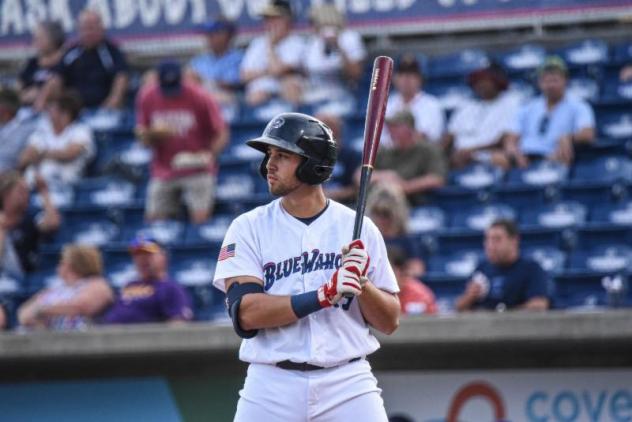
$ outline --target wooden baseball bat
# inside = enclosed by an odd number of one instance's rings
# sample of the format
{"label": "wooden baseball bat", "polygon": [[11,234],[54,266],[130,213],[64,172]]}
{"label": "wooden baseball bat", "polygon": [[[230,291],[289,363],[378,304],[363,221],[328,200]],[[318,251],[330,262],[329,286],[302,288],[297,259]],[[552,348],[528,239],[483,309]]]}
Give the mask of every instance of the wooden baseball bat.
{"label": "wooden baseball bat", "polygon": [[390,57],[384,56],[378,56],[374,62],[365,121],[364,138],[364,144],[359,191],[355,219],[353,234],[353,239],[359,239],[361,234],[363,219],[365,213],[367,194],[381,136],[390,86],[393,67],[393,61]]}

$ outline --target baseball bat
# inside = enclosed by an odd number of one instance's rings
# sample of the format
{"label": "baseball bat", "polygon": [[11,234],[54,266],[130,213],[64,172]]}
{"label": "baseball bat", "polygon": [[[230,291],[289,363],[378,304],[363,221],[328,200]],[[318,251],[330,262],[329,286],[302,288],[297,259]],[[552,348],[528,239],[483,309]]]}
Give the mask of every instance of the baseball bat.
{"label": "baseball bat", "polygon": [[393,65],[393,61],[390,57],[384,56],[378,56],[374,61],[370,88],[365,121],[364,136],[364,144],[359,191],[353,233],[353,239],[359,239],[361,234],[363,219],[365,212],[368,189],[378,148],[384,122],[385,113],[391,80]]}

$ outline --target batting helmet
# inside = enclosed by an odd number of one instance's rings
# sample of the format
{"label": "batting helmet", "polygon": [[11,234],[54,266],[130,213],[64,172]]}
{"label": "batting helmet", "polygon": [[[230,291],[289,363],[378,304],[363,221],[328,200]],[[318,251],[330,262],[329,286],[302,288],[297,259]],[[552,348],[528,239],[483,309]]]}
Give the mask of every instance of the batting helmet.
{"label": "batting helmet", "polygon": [[268,147],[273,146],[302,156],[304,159],[297,169],[296,176],[302,182],[312,185],[317,185],[329,179],[335,165],[337,154],[337,145],[330,128],[316,118],[301,113],[282,113],[273,118],[268,124],[260,137],[247,141],[247,145],[266,154],[260,166],[260,172],[263,177],[267,178],[267,171],[266,166],[269,158]]}

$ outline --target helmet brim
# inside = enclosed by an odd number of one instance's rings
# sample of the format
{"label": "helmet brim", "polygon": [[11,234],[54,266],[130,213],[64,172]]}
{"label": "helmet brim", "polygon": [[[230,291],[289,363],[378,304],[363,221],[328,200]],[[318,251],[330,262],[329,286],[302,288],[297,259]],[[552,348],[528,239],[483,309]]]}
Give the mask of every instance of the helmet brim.
{"label": "helmet brim", "polygon": [[253,139],[246,142],[247,145],[266,154],[267,154],[269,146],[273,146],[299,155],[305,157],[307,157],[306,153],[299,147],[295,144],[278,138],[270,137],[260,137]]}

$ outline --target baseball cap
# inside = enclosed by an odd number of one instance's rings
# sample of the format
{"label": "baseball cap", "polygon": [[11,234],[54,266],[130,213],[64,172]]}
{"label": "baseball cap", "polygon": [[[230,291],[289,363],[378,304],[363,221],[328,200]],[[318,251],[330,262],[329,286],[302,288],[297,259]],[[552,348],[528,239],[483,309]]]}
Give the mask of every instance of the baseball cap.
{"label": "baseball cap", "polygon": [[278,17],[283,16],[288,17],[292,17],[292,11],[291,6],[288,0],[272,0],[263,10],[260,15],[265,18],[266,17]]}
{"label": "baseball cap", "polygon": [[210,20],[206,22],[199,26],[200,31],[208,34],[213,33],[224,31],[233,34],[237,28],[234,22],[222,17],[217,19]]}
{"label": "baseball cap", "polygon": [[538,69],[538,77],[545,72],[553,71],[557,71],[565,75],[568,75],[568,70],[567,66],[565,62],[561,57],[557,56],[548,56],[541,65]]}
{"label": "baseball cap", "polygon": [[404,54],[398,59],[396,68],[396,72],[401,73],[415,73],[419,75],[423,74],[422,73],[419,63],[417,59],[414,55],[410,54]]}
{"label": "baseball cap", "polygon": [[322,27],[327,26],[331,26],[339,28],[344,28],[344,17],[340,12],[335,5],[331,4],[320,4],[322,5],[312,6],[309,13],[311,21],[314,25]]}
{"label": "baseball cap", "polygon": [[179,94],[181,89],[181,65],[175,60],[165,60],[160,63],[158,67],[159,80],[160,88],[163,94],[167,96],[174,96]]}
{"label": "baseball cap", "polygon": [[392,116],[386,119],[386,124],[405,124],[410,127],[415,127],[415,119],[413,114],[408,110],[402,110],[397,112]]}
{"label": "baseball cap", "polygon": [[474,70],[467,76],[467,81],[470,86],[471,87],[479,81],[484,79],[488,79],[492,81],[496,85],[498,90],[503,91],[508,88],[509,82],[506,76],[504,71],[501,66],[495,63],[492,63],[486,67]]}
{"label": "baseball cap", "polygon": [[130,254],[134,254],[140,252],[153,253],[157,253],[161,251],[162,247],[159,242],[152,237],[144,234],[139,234],[131,241],[128,247]]}

